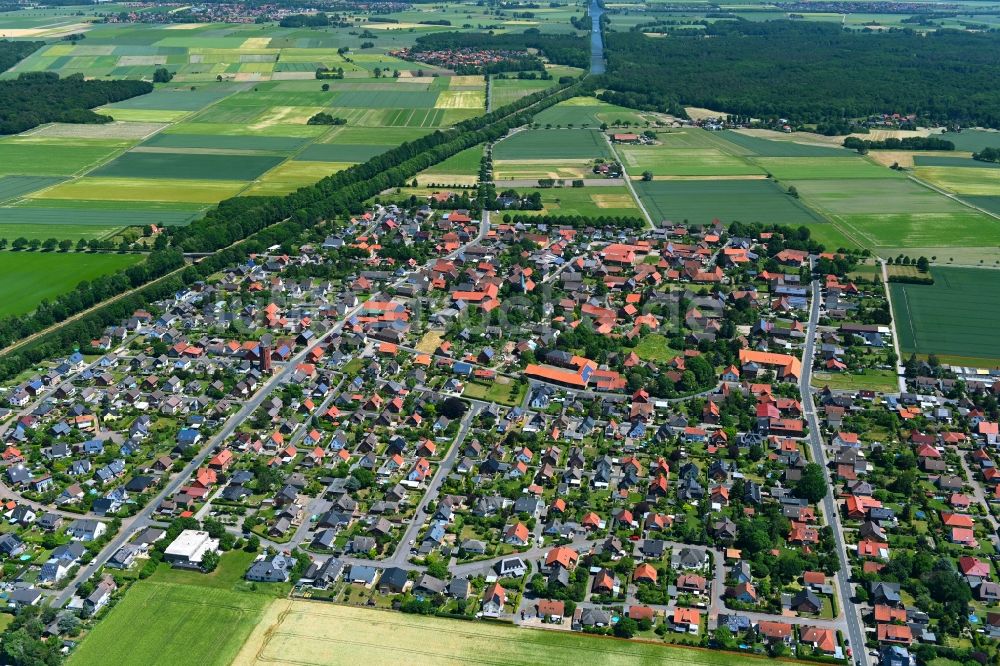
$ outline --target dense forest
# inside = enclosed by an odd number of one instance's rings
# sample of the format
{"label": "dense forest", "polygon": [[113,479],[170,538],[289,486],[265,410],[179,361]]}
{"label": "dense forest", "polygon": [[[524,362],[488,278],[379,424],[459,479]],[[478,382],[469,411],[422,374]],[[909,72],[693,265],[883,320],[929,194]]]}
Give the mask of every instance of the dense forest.
{"label": "dense forest", "polygon": [[878,33],[850,32],[832,23],[776,21],[770,22],[716,22],[702,31],[677,31],[666,39],[650,38],[638,33],[608,33],[606,53],[608,62],[606,85],[615,92],[628,94],[638,102],[666,107],[675,102],[768,119],[787,118],[793,123],[824,123],[885,113],[916,113],[922,122],[1000,127],[1000,58],[1000,33],[979,34],[942,29],[924,36],[909,30],[891,30]]}
{"label": "dense forest", "polygon": [[521,33],[510,33],[491,35],[457,32],[438,32],[419,37],[413,49],[414,52],[439,51],[454,49],[467,49],[524,52],[527,59],[532,57],[527,54],[528,49],[535,49],[543,53],[551,63],[588,69],[590,60],[590,44],[589,37],[580,37],[573,34],[544,34],[535,29],[529,29]]}
{"label": "dense forest", "polygon": [[28,41],[20,42],[4,40],[0,40],[0,71],[5,71],[44,45],[44,42],[36,41]]}
{"label": "dense forest", "polygon": [[63,78],[52,72],[31,72],[21,74],[17,79],[0,81],[0,134],[11,134],[18,133],[49,122],[84,123],[99,123],[110,122],[113,118],[94,113],[91,108],[141,95],[153,91],[153,85],[147,82],[131,80],[85,81],[82,75],[76,74]]}

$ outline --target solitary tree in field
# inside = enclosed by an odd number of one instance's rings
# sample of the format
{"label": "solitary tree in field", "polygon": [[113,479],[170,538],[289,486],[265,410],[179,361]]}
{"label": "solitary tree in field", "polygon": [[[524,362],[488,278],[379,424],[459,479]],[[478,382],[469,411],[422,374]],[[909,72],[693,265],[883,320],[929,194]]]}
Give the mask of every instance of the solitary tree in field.
{"label": "solitary tree in field", "polygon": [[652,172],[647,170],[642,173],[642,180],[648,182],[653,180],[653,174]]}

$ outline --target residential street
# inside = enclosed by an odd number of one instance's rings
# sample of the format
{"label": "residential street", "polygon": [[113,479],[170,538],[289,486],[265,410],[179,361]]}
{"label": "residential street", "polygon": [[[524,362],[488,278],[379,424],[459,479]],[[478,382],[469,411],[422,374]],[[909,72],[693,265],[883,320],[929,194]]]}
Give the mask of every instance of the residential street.
{"label": "residential street", "polygon": [[[853,603],[854,594],[849,580],[850,568],[838,508],[834,499],[832,482],[830,483],[827,495],[823,502],[823,508],[826,519],[832,530],[841,567],[837,574],[837,587],[841,609],[841,628],[845,629],[852,645],[858,646],[855,657],[864,664],[867,657],[863,649],[864,643],[863,625],[859,617],[860,606]],[[811,285],[811,309],[802,361],[802,372],[799,384],[801,398],[809,429],[809,444],[813,460],[825,468],[829,482],[828,464],[810,382],[815,351],[816,331],[819,315],[821,293],[819,280],[814,280]]]}

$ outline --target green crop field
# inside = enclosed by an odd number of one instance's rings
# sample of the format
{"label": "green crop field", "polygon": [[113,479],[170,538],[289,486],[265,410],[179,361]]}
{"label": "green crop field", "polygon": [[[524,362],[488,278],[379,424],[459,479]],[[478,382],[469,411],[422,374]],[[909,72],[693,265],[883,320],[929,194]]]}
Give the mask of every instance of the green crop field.
{"label": "green crop field", "polygon": [[35,176],[2,176],[0,179],[0,201],[7,201],[18,198],[30,193],[62,182],[63,178],[57,177]]}
{"label": "green crop field", "polygon": [[[889,168],[878,166],[857,156],[853,158],[831,157],[759,157],[753,160],[778,180],[807,180],[817,179],[821,180],[888,179],[903,179],[901,175]],[[850,187],[849,183],[844,186]]]}
{"label": "green crop field", "polygon": [[735,220],[799,225],[823,221],[775,184],[767,180],[688,180],[684,181],[668,181],[634,182],[635,189],[655,221],[668,220],[675,222],[687,220],[692,223],[707,224],[717,218],[727,223]]}
{"label": "green crop field", "polygon": [[407,141],[412,141],[434,131],[426,128],[372,127],[343,126],[335,129],[321,139],[321,143],[376,145],[382,145],[395,146]]}
{"label": "green crop field", "polygon": [[963,195],[962,199],[973,205],[1000,216],[1000,196],[975,196]]}
{"label": "green crop field", "polygon": [[901,351],[905,353],[938,354],[953,356],[1000,359],[1000,348],[996,343],[996,332],[1000,325],[1000,271],[970,268],[958,268],[934,266],[932,270],[935,281],[933,285],[890,284],[896,329],[898,333]]}
{"label": "green crop field", "polygon": [[351,163],[328,162],[313,162],[293,160],[283,163],[268,173],[266,179],[255,183],[242,194],[248,195],[267,196],[285,194],[304,186],[311,185],[332,174],[351,166]]}
{"label": "green crop field", "polygon": [[14,175],[23,176],[44,175],[49,176],[72,175],[110,157],[118,151],[127,147],[130,143],[111,140],[92,140],[57,138],[11,137],[0,140],[0,175]]}
{"label": "green crop field", "polygon": [[92,176],[108,178],[135,178],[164,179],[162,178],[221,180],[252,180],[283,161],[282,157],[262,155],[230,155],[171,152],[141,152],[133,151],[126,153],[91,173]]}
{"label": "green crop field", "polygon": [[494,108],[508,104],[527,95],[552,86],[557,82],[553,80],[535,80],[501,79],[494,78],[491,83],[492,104]]}
{"label": "green crop field", "polygon": [[280,151],[293,151],[308,143],[308,139],[300,137],[259,136],[194,135],[171,133],[159,133],[141,144],[142,147],[170,148],[179,149],[187,148],[229,150]]}
{"label": "green crop field", "polygon": [[166,179],[152,178],[108,178],[86,177],[60,184],[42,192],[36,196],[36,200],[83,200],[106,201],[151,202],[179,202],[211,204],[236,195],[245,187],[246,183],[238,181]]}
{"label": "green crop field", "polygon": [[995,196],[1000,195],[1000,169],[953,167],[918,167],[914,170],[918,177],[946,190],[961,195],[986,196]]}
{"label": "green crop field", "polygon": [[729,154],[715,148],[667,148],[655,145],[616,146],[616,150],[630,174],[634,177],[647,170],[655,176],[717,176],[764,175],[764,171],[737,156]]}
{"label": "green crop field", "polygon": [[942,213],[969,210],[960,204],[929,189],[907,179],[896,179],[878,178],[869,180],[789,180],[783,184],[795,186],[801,198],[822,211],[831,214],[906,213]]}
{"label": "green crop field", "polygon": [[[970,209],[966,208],[950,212],[869,214],[859,215],[839,215],[831,216],[834,223],[862,246],[877,250],[887,248],[904,251],[909,248],[918,249],[925,253],[928,249],[959,247],[982,248],[988,252],[995,252],[1000,243],[1000,221]],[[883,252],[891,257],[893,252]]]}
{"label": "green crop field", "polygon": [[1000,164],[976,160],[966,157],[945,156],[933,155],[915,155],[913,164],[917,167],[951,167],[974,168],[1000,169]]}
{"label": "green crop field", "polygon": [[847,157],[856,156],[856,152],[840,148],[808,143],[801,143],[797,141],[776,139],[772,140],[739,132],[726,130],[719,135],[727,141],[737,145],[751,154],[763,157]]}
{"label": "green crop field", "polygon": [[582,663],[604,666],[655,664],[662,666],[763,666],[776,661],[733,653],[678,647],[645,642],[627,641],[576,634],[571,632],[519,629],[503,623],[468,622],[314,602],[281,600],[273,603],[234,662],[238,666],[260,665],[281,662],[311,666],[365,663],[378,664],[402,663],[412,666],[462,666],[472,663],[500,666]]}
{"label": "green crop field", "polygon": [[467,175],[476,176],[479,171],[481,161],[483,157],[483,146],[474,146],[458,153],[427,169],[424,173],[433,175],[440,174],[457,175]]}
{"label": "green crop field", "polygon": [[611,125],[623,122],[640,125],[645,123],[646,117],[640,112],[600,101],[591,97],[577,97],[560,103],[541,112],[534,118],[533,122],[543,127],[548,126],[567,126],[571,124],[579,127],[586,124],[592,127],[597,127],[604,123]]}
{"label": "green crop field", "polygon": [[386,152],[391,146],[381,145],[349,144],[333,143],[311,144],[298,154],[294,159],[303,161],[338,162],[363,162],[374,156]]}
{"label": "green crop field", "polygon": [[493,153],[494,159],[511,161],[549,159],[585,159],[604,158],[610,156],[607,144],[600,131],[588,129],[530,130],[519,132],[495,144]]}
{"label": "green crop field", "polygon": [[987,147],[1000,148],[1000,132],[996,131],[972,130],[964,130],[960,132],[948,132],[941,137],[955,144],[956,151],[977,152]]}
{"label": "green crop field", "polygon": [[51,298],[70,290],[83,280],[89,280],[139,262],[144,258],[140,255],[24,252],[4,251],[0,256],[0,315],[23,314],[31,311],[44,299]]}
{"label": "green crop field", "polygon": [[[143,581],[132,588],[126,596],[82,643],[68,662],[75,666],[84,666],[113,663],[122,664],[157,664],[168,666],[190,664],[190,655],[196,653],[199,664],[225,666],[229,665],[258,620],[267,599],[258,595],[183,585],[162,584]],[[135,627],[143,627],[140,633],[135,632]]]}
{"label": "green crop field", "polygon": [[[419,35],[446,28],[421,24],[428,16],[423,10],[395,12],[413,23],[362,23],[378,36],[363,35],[355,28],[296,29],[270,24],[104,24],[95,8],[10,11],[0,17],[0,30],[19,31],[14,37],[48,39],[43,47],[0,76],[11,79],[26,71],[48,71],[64,76],[79,73],[89,78],[151,78],[156,67],[166,67],[175,77],[148,94],[95,109],[116,119],[108,125],[53,124],[0,140],[0,235],[45,238],[105,237],[130,224],[183,224],[217,201],[239,194],[266,195],[286,193],[412,139],[486,112],[484,76],[454,76],[439,67],[404,61],[388,54],[393,49],[412,45]],[[466,3],[435,8],[434,17],[452,16],[457,24],[474,18],[484,24],[495,20],[491,13]],[[568,31],[576,9],[546,8],[534,25],[552,24]],[[312,126],[306,121],[321,110],[346,119],[348,126]],[[312,75],[318,67],[343,68],[346,78],[319,82]],[[555,82],[512,82],[507,87],[529,91]],[[86,26],[86,43],[57,39],[70,31],[81,32]],[[479,156],[473,164],[454,163],[455,168],[469,166],[474,180]],[[351,49],[349,58],[337,50],[343,47]],[[375,68],[388,75],[376,78]]]}

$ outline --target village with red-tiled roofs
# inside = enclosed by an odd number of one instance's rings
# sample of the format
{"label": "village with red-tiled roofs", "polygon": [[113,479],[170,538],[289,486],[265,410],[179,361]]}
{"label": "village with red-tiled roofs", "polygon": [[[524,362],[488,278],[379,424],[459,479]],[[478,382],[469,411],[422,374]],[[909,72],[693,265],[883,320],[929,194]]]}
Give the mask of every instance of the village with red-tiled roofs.
{"label": "village with red-tiled roofs", "polygon": [[[129,586],[119,573],[171,566],[207,571],[236,547],[259,549],[244,577],[258,584],[295,582],[294,596],[499,619],[521,625],[606,633],[624,618],[668,641],[846,661],[857,650],[902,655],[962,634],[950,613],[961,606],[983,625],[975,640],[1000,636],[1000,584],[993,577],[1000,482],[993,460],[998,441],[996,380],[948,366],[905,359],[893,392],[855,388],[854,379],[877,367],[896,377],[898,363],[883,284],[856,271],[862,255],[823,252],[788,228],[664,223],[652,231],[492,220],[480,211],[431,207],[433,196],[413,208],[381,205],[297,244],[294,253],[270,249],[108,325],[82,352],[47,362],[3,389],[3,490],[9,527],[0,538],[0,554],[25,561],[32,579],[9,596],[11,604],[63,603],[92,617]],[[866,628],[862,644],[852,640],[851,622]]]}

